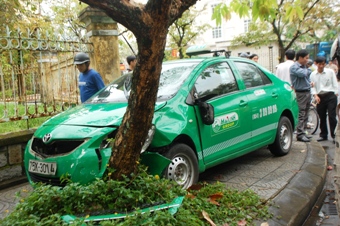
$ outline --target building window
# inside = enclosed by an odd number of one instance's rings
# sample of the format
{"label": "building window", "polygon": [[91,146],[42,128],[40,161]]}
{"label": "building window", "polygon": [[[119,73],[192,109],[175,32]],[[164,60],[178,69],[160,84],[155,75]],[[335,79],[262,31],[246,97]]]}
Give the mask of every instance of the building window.
{"label": "building window", "polygon": [[213,15],[215,7],[219,4],[212,4],[211,6],[211,10],[213,11],[211,11]]}
{"label": "building window", "polygon": [[[216,27],[212,28],[212,36],[214,39],[217,38],[221,38],[222,36],[222,31],[221,26]],[[219,4],[214,3],[216,4],[211,4],[211,12],[213,15],[215,7]]]}
{"label": "building window", "polygon": [[221,38],[222,36],[222,30],[220,26],[212,28],[212,34],[213,38]]}
{"label": "building window", "polygon": [[248,20],[244,20],[244,31],[245,33],[249,31],[249,28],[251,21],[249,18]]}

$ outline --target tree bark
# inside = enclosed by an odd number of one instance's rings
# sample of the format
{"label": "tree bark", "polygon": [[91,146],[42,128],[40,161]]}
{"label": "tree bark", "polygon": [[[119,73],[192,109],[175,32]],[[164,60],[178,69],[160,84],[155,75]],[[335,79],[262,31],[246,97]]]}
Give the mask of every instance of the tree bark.
{"label": "tree bark", "polygon": [[99,8],[105,11],[107,15],[133,32],[137,40],[138,47],[137,64],[133,72],[131,91],[126,112],[121,125],[118,130],[112,150],[112,154],[109,163],[109,168],[116,170],[108,177],[112,179],[120,179],[122,175],[129,175],[136,171],[137,162],[140,156],[140,152],[151,126],[158,87],[167,34],[169,26],[186,10],[198,0],[149,0],[145,5],[126,0],[104,0],[100,1],[94,0],[80,0],[93,7]]}

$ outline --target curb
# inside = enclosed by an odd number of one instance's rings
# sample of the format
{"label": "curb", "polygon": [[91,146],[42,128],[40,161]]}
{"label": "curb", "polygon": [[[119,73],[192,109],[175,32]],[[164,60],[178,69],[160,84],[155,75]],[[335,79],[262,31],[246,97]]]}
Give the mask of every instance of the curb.
{"label": "curb", "polygon": [[322,146],[317,141],[313,141],[310,143],[306,143],[308,152],[305,161],[300,170],[291,180],[287,185],[272,201],[273,205],[269,208],[269,212],[273,214],[273,218],[267,221],[269,225],[293,226],[302,225],[309,215],[322,192],[326,180],[327,170],[327,156]]}
{"label": "curb", "polygon": [[[339,203],[340,197],[340,179],[339,181],[340,173],[340,149],[339,145],[340,139],[340,126],[337,126],[336,135],[336,144],[334,162],[334,174],[333,181],[335,189],[334,188],[335,192],[336,206],[337,208],[338,214],[340,217],[340,201]],[[339,121],[338,123],[340,123]]]}
{"label": "curb", "polygon": [[3,190],[20,184],[28,182],[28,180],[26,176],[20,176],[22,177],[13,178],[15,179],[7,180],[5,181],[0,183],[0,190]]}

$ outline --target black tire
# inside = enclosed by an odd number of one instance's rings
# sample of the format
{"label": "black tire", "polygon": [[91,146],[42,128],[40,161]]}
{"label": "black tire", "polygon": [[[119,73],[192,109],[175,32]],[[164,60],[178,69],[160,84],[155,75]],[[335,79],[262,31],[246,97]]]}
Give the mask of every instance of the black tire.
{"label": "black tire", "polygon": [[175,181],[178,184],[183,188],[186,189],[192,185],[198,182],[199,173],[198,168],[198,163],[197,158],[194,152],[188,145],[184,144],[176,144],[171,147],[169,151],[168,151],[163,155],[172,161],[165,170],[164,174],[165,178]]}
{"label": "black tire", "polygon": [[293,139],[293,130],[292,125],[290,121],[287,117],[284,116],[280,118],[280,120],[278,126],[275,140],[273,144],[269,145],[269,149],[273,155],[278,156],[282,156],[288,154],[291,148]]}
{"label": "black tire", "polygon": [[308,112],[308,117],[307,126],[306,131],[307,129],[308,134],[312,134],[313,135],[318,130],[319,124],[319,117],[317,112],[315,108],[313,107],[314,108],[310,108]]}

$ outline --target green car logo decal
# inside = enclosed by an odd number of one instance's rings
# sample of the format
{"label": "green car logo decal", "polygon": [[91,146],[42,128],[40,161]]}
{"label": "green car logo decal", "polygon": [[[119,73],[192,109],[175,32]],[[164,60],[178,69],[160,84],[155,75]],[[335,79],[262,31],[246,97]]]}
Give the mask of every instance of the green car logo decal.
{"label": "green car logo decal", "polygon": [[216,117],[214,122],[212,126],[213,131],[216,133],[232,128],[238,125],[239,117],[237,113],[235,112],[233,112],[228,114]]}

